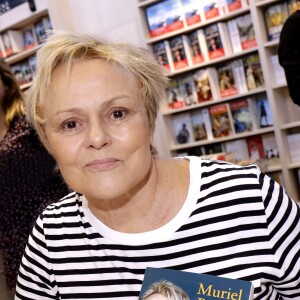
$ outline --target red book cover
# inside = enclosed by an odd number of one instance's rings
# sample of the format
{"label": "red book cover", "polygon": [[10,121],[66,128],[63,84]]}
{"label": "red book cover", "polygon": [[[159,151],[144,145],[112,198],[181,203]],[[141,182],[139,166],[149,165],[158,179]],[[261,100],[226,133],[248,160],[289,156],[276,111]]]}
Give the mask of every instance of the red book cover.
{"label": "red book cover", "polygon": [[258,135],[249,137],[246,138],[249,156],[249,158],[254,161],[255,161],[265,156],[262,138],[261,135]]}
{"label": "red book cover", "polygon": [[218,26],[217,24],[213,24],[209,26],[205,28],[204,27],[204,32],[208,50],[208,53],[209,59],[213,59],[225,56],[225,51],[222,42]]}

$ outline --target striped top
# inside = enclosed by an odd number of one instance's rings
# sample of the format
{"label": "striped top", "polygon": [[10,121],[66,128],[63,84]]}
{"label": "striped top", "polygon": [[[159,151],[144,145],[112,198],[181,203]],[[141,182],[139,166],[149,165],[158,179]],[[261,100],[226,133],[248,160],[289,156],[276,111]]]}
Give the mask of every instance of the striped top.
{"label": "striped top", "polygon": [[89,210],[85,197],[76,193],[71,194],[55,204],[50,205],[39,218],[31,235],[21,265],[18,279],[16,299],[138,299],[145,267],[161,267],[215,275],[252,281],[254,285],[254,299],[300,299],[300,207],[286,195],[284,189],[260,171],[255,165],[237,166],[226,162],[205,160],[195,157],[190,157],[190,185],[188,195],[184,205],[178,213],[170,222],[158,229],[146,233],[130,234],[117,232],[109,228],[95,218]]}

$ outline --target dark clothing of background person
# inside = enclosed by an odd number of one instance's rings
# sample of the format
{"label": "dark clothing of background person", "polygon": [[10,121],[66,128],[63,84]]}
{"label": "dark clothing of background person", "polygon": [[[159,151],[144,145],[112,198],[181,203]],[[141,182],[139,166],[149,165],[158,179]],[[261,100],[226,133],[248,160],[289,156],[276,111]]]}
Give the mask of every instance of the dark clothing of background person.
{"label": "dark clothing of background person", "polygon": [[14,118],[12,124],[4,137],[0,142],[0,221],[0,247],[3,257],[4,271],[6,279],[7,287],[10,291],[15,288],[19,266],[29,235],[38,216],[47,205],[58,200],[69,192],[60,175],[54,170],[56,165],[53,159],[41,144],[33,128],[27,121],[25,116]]}
{"label": "dark clothing of background person", "polygon": [[278,52],[279,61],[281,65],[284,69],[287,81],[289,92],[292,99],[295,104],[300,105],[300,32],[300,12],[299,10],[294,13],[288,17],[283,26],[280,37]]}

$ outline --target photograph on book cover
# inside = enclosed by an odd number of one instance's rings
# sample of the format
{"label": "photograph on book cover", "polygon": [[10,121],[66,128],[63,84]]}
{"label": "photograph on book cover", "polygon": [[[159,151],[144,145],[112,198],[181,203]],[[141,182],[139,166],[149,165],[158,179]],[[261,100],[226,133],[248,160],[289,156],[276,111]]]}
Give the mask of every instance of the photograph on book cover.
{"label": "photograph on book cover", "polygon": [[253,288],[252,283],[247,281],[216,276],[205,274],[199,274],[185,271],[157,268],[147,268],[145,274],[142,286],[140,293],[139,300],[170,299],[199,300],[233,299],[240,300],[250,300],[253,296]]}

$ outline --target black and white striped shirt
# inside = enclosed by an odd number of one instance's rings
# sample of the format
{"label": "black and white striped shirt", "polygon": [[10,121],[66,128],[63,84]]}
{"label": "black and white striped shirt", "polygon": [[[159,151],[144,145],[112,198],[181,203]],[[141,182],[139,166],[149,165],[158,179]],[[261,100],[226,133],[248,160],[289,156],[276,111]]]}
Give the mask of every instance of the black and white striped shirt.
{"label": "black and white striped shirt", "polygon": [[146,233],[128,234],[117,232],[107,227],[91,214],[84,196],[72,193],[57,203],[49,206],[39,218],[29,240],[21,265],[18,280],[16,299],[138,299],[145,267],[160,267],[248,280],[254,282],[254,299],[300,299],[300,207],[286,195],[284,189],[260,171],[256,166],[252,165],[242,167],[219,161],[201,160],[195,157],[190,157],[190,186],[187,198],[181,210],[169,223],[158,229]]}

